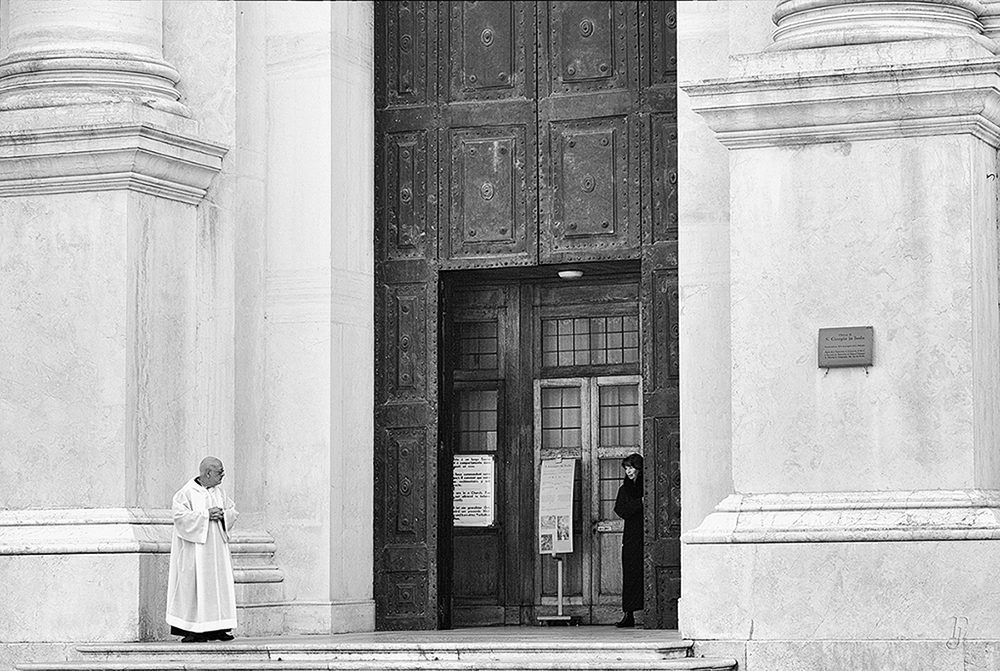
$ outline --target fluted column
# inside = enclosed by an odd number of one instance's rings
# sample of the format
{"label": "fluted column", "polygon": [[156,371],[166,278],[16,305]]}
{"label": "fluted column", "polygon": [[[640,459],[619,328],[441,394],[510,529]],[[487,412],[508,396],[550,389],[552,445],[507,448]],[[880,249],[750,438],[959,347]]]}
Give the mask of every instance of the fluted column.
{"label": "fluted column", "polygon": [[40,2],[36,0],[8,0],[6,53],[0,64],[0,110],[91,103],[132,101],[187,116],[188,108],[177,102],[180,96],[175,86],[179,78],[177,71],[162,58],[162,0],[75,0],[71,2]]}

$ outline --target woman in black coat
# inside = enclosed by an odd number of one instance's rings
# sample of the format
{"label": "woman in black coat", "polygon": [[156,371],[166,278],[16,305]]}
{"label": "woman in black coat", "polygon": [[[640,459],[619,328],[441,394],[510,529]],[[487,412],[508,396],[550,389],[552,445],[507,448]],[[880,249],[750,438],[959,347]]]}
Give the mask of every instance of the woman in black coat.
{"label": "woman in black coat", "polygon": [[643,581],[643,508],[642,504],[643,486],[643,460],[640,454],[634,453],[622,459],[622,466],[625,471],[625,478],[618,491],[614,508],[614,512],[624,520],[624,530],[622,542],[622,570],[623,576],[622,607],[625,616],[615,626],[621,628],[635,626],[634,611],[643,609],[644,586]]}

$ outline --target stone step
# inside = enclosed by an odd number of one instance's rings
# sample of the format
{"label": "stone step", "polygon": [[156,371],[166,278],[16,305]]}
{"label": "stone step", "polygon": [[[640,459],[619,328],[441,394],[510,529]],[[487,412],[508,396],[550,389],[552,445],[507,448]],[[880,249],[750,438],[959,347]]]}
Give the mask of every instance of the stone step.
{"label": "stone step", "polygon": [[186,643],[171,642],[91,645],[78,648],[85,657],[110,661],[141,659],[150,660],[183,660],[196,657],[200,660],[305,660],[309,659],[371,661],[492,661],[501,662],[511,658],[559,661],[585,659],[589,661],[630,661],[641,662],[688,658],[692,643],[679,639],[669,639],[660,641],[626,640],[585,642],[560,640],[478,641],[357,641],[277,641],[261,642],[239,639],[230,643]]}
{"label": "stone step", "polygon": [[73,662],[21,664],[15,667],[21,671],[736,671],[736,661],[732,659],[688,658],[635,661],[631,660],[526,660],[513,658],[500,661],[476,660],[471,661],[453,660],[359,660],[351,659],[329,660],[318,659],[302,660],[209,660],[192,656],[182,660],[151,660],[111,661],[94,660]]}

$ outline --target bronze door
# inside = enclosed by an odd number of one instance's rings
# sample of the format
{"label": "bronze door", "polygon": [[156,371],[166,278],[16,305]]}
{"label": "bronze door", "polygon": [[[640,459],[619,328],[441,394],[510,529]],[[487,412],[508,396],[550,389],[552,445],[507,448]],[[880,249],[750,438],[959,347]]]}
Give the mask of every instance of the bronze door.
{"label": "bronze door", "polygon": [[[642,374],[643,452],[647,455],[646,626],[676,627],[680,545],[676,167],[675,3],[642,1],[450,2],[407,0],[376,4],[375,103],[376,402],[375,417],[375,575],[376,628],[419,629],[451,625],[453,609],[476,622],[530,623],[536,602],[531,514],[524,521],[508,515],[492,528],[462,528],[449,537],[453,454],[495,455],[497,497],[509,510],[532,510],[532,430],[532,379]],[[599,272],[633,274],[642,371],[637,357],[630,369],[546,367],[535,346],[536,312],[550,309],[535,282],[570,264]],[[487,311],[468,320],[495,320],[501,351],[513,353],[493,371],[450,368],[447,329],[457,305],[441,288],[448,273],[493,272],[492,295],[477,302]],[[496,393],[496,451],[456,445],[457,407]],[[470,565],[496,563],[495,573],[458,575],[461,560]]]}

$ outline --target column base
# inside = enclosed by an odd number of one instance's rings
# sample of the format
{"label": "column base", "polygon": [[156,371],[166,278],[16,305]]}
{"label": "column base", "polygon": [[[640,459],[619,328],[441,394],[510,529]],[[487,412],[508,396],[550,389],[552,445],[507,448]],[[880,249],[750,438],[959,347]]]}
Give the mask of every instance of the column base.
{"label": "column base", "polygon": [[911,671],[915,669],[933,669],[937,671],[985,671],[1000,668],[1000,640],[977,640],[952,638],[947,640],[886,640],[880,641],[858,640],[812,641],[779,640],[769,641],[707,641],[694,643],[694,652],[697,657],[723,657],[737,659],[740,671],[813,671],[817,669],[878,669],[882,671]]}
{"label": "column base", "polygon": [[[680,609],[681,634],[693,640],[800,641],[817,645],[830,641],[928,640],[947,641],[953,638],[976,640],[1000,640],[1000,586],[989,567],[1000,565],[1000,543],[989,540],[688,544],[682,546],[683,588]],[[827,665],[823,668],[853,668],[849,666]],[[789,668],[778,664],[767,668]],[[944,668],[929,665],[918,668]]]}

